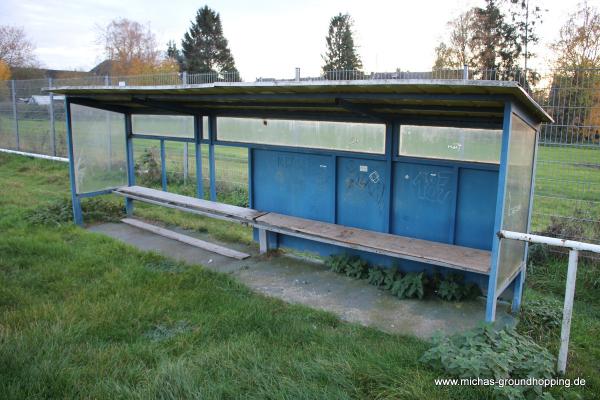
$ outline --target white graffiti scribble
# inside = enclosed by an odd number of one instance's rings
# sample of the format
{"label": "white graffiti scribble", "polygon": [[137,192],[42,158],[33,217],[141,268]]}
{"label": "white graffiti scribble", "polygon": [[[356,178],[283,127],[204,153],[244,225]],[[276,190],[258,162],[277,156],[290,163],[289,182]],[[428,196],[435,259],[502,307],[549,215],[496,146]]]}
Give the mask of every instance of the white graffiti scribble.
{"label": "white graffiti scribble", "polygon": [[373,171],[370,175],[369,173],[369,177],[371,181],[372,182],[376,184],[379,183],[380,179],[380,176],[378,172],[377,171]]}

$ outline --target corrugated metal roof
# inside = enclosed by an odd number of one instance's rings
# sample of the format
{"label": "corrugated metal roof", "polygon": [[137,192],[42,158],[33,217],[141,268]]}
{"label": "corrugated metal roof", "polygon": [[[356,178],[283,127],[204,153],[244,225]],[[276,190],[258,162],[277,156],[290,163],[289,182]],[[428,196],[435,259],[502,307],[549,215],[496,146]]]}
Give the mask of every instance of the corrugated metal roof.
{"label": "corrugated metal roof", "polygon": [[130,86],[116,87],[110,86],[60,87],[50,89],[55,93],[65,94],[74,103],[118,111],[127,111],[135,113],[182,114],[249,115],[260,117],[295,116],[307,118],[314,117],[342,119],[346,118],[405,119],[437,118],[451,120],[487,119],[496,123],[502,120],[505,100],[513,100],[535,120],[542,122],[552,122],[551,117],[515,82],[503,81],[450,80],[408,79],[404,80],[386,79],[384,80],[316,81],[220,82],[198,85]]}

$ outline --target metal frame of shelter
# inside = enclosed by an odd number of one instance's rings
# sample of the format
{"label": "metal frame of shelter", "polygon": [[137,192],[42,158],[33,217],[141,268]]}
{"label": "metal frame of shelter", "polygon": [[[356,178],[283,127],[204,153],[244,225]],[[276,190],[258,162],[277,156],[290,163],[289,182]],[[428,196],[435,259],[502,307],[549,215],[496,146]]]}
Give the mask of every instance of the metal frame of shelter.
{"label": "metal frame of shelter", "polygon": [[[535,149],[538,141],[540,123],[553,120],[516,82],[449,80],[383,80],[375,81],[264,82],[144,87],[67,87],[45,89],[50,92],[65,94],[67,134],[67,148],[70,161],[70,180],[75,224],[82,224],[83,220],[80,202],[82,198],[111,193],[115,187],[78,194],[75,173],[73,133],[71,104],[74,104],[123,114],[125,118],[125,143],[128,187],[135,185],[133,139],[151,139],[160,141],[163,191],[167,189],[165,166],[165,140],[192,143],[195,152],[197,197],[204,198],[202,168],[201,146],[206,145],[208,149],[210,200],[217,201],[215,145],[243,147],[249,148],[248,167],[251,182],[253,165],[252,154],[255,149],[326,155],[334,158],[348,156],[384,162],[389,183],[384,200],[386,204],[387,233],[392,223],[391,206],[392,200],[391,177],[394,162],[408,160],[416,164],[433,162],[442,166],[470,166],[472,162],[403,156],[398,151],[400,126],[406,124],[414,125],[502,129],[502,140],[499,164],[478,163],[478,168],[498,171],[498,185],[495,205],[494,232],[503,230],[513,117],[517,116],[535,132]],[[350,122],[373,122],[385,124],[385,150],[383,154],[359,153],[345,151],[225,141],[219,138],[217,121],[218,117],[237,117]],[[491,256],[487,296],[486,321],[494,321],[498,296],[514,281],[513,310],[520,307],[525,271],[526,255],[517,271],[502,286],[497,286],[501,243],[497,235],[492,235]],[[131,116],[136,114],[181,115],[193,116],[193,138],[133,133]],[[535,153],[530,185],[527,231],[529,231],[535,172]],[[249,206],[254,209],[253,183],[249,183]],[[126,209],[129,216],[133,213],[133,199],[126,198]],[[208,132],[203,131],[203,117],[208,117]],[[335,210],[332,222],[337,223]]]}

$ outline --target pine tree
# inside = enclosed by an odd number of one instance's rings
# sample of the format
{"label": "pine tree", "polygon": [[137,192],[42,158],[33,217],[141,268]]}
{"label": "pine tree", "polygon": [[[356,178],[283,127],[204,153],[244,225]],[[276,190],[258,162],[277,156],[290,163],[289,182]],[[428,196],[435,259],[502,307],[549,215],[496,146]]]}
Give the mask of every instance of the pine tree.
{"label": "pine tree", "polygon": [[195,19],[187,33],[185,33],[182,43],[183,66],[186,71],[192,73],[217,73],[222,74],[228,72],[238,73],[235,64],[234,59],[228,47],[228,42],[224,36],[221,21],[219,14],[206,6],[198,10]]}
{"label": "pine tree", "polygon": [[323,71],[329,78],[332,75],[338,75],[339,71],[362,70],[362,63],[358,54],[357,49],[354,43],[352,28],[353,22],[350,15],[340,13],[331,19],[328,32],[326,39],[326,52],[323,58],[324,62]]}
{"label": "pine tree", "polygon": [[167,49],[166,54],[169,59],[171,59],[177,63],[180,72],[183,71],[183,56],[181,52],[177,47],[176,43],[174,41],[170,40],[167,44]]}

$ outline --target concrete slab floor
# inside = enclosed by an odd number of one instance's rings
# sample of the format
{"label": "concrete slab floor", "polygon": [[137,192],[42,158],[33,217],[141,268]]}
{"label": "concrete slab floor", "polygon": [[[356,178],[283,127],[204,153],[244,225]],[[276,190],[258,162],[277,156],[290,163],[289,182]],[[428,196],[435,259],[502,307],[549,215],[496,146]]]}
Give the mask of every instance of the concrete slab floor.
{"label": "concrete slab floor", "polygon": [[[250,258],[240,261],[216,254],[121,223],[107,223],[88,227],[90,231],[102,233],[144,250],[156,251],[166,256],[192,264],[200,264],[209,269],[231,274],[255,291],[293,303],[297,303],[332,312],[344,320],[376,328],[389,333],[412,335],[423,338],[429,338],[437,332],[451,334],[464,331],[474,327],[484,320],[485,301],[481,299],[467,302],[448,302],[434,299],[422,300],[401,300],[370,285],[365,280],[356,280],[331,272],[321,263],[289,255],[262,256],[257,254],[257,246],[227,243],[221,243],[206,235],[170,227],[172,230],[251,254]],[[515,323],[508,313],[509,307],[505,304],[498,304],[497,317],[499,325]]]}

